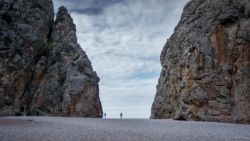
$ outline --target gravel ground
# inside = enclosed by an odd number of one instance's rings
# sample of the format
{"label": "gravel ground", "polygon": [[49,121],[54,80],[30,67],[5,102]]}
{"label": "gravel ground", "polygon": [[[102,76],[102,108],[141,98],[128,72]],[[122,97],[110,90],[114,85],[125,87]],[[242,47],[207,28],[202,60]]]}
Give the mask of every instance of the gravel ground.
{"label": "gravel ground", "polygon": [[236,124],[205,122],[180,121],[166,120],[133,119],[102,119],[80,118],[56,117],[2,117],[0,120],[0,141],[250,141],[250,125]]}

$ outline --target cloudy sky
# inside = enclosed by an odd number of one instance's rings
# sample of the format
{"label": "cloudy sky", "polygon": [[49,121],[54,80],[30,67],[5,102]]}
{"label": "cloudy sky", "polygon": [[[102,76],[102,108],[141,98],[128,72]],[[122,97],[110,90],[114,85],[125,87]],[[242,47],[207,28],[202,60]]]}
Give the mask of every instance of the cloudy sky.
{"label": "cloudy sky", "polygon": [[103,108],[103,111],[107,113],[107,117],[112,118],[118,118],[120,112],[123,112],[125,118],[149,118],[152,103],[155,95],[157,82],[160,74],[161,68],[159,59],[161,50],[165,43],[172,33],[180,18],[184,6],[187,0],[54,0],[55,11],[61,5],[66,6],[69,10],[72,17],[77,28],[78,41],[89,57],[95,70],[100,78],[100,95]]}

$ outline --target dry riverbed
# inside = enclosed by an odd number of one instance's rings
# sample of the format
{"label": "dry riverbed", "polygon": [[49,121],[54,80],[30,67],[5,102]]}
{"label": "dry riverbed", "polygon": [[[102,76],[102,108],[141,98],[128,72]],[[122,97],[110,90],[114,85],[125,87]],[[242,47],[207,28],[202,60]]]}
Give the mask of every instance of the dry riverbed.
{"label": "dry riverbed", "polygon": [[250,125],[224,123],[183,121],[163,120],[135,119],[102,119],[82,118],[60,117],[0,117],[0,141],[250,141]]}

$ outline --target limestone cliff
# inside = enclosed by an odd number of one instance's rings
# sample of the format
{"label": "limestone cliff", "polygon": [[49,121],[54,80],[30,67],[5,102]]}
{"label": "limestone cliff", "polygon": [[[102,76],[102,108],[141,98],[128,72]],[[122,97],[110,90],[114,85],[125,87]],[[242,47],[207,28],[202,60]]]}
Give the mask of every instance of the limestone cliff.
{"label": "limestone cliff", "polygon": [[174,33],[164,46],[161,55],[161,59],[162,70],[157,87],[157,91],[153,105],[152,104],[151,118],[171,118],[183,120],[195,120],[212,121],[233,122],[250,123],[250,4],[249,0],[190,0],[185,7],[183,13]]}
{"label": "limestone cliff", "polygon": [[60,7],[54,22],[54,12],[52,0],[1,0],[0,3],[0,115],[44,115],[67,116],[98,117],[102,117],[102,109],[99,97],[99,89],[98,85],[99,79],[97,75],[92,68],[91,63],[86,54],[77,43],[76,29],[72,19],[65,7]]}

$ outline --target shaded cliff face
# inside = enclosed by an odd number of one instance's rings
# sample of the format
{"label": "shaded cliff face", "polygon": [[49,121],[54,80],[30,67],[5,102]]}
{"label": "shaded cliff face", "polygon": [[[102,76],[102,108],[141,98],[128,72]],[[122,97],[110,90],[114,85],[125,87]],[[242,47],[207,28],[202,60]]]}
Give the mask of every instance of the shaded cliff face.
{"label": "shaded cliff face", "polygon": [[86,54],[77,43],[76,29],[72,19],[65,7],[60,7],[54,22],[54,12],[52,0],[32,0],[12,1],[0,1],[0,3],[0,52],[0,115],[20,115],[24,114],[31,115],[45,115],[68,116],[97,117],[102,117],[102,109],[99,97],[99,89],[98,85],[99,79],[97,75],[92,68],[91,63]]}
{"label": "shaded cliff face", "polygon": [[250,123],[250,4],[248,0],[218,0],[214,1],[208,0],[191,0],[185,7],[180,21],[173,34],[164,47],[161,56],[162,72],[157,87],[157,91],[153,105],[152,104],[151,118],[171,118],[183,120],[196,120],[213,121]]}

